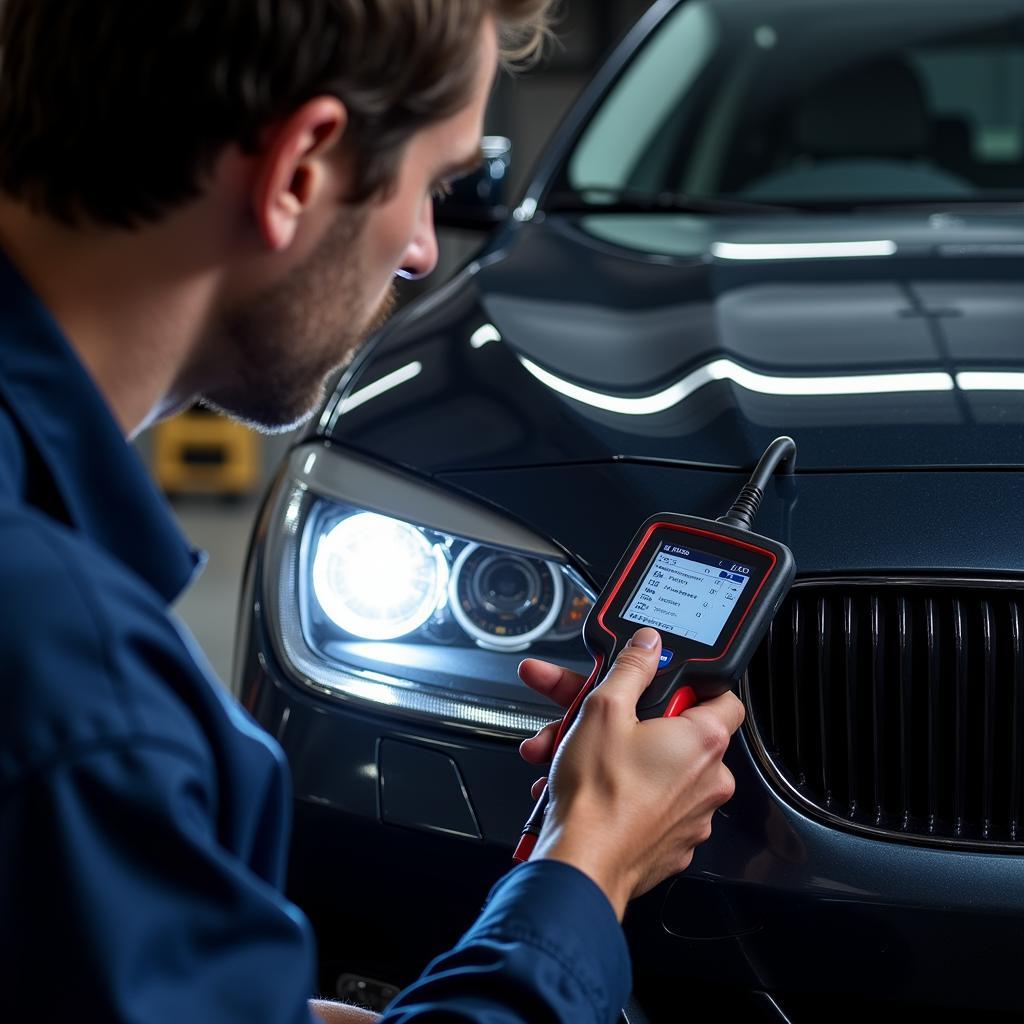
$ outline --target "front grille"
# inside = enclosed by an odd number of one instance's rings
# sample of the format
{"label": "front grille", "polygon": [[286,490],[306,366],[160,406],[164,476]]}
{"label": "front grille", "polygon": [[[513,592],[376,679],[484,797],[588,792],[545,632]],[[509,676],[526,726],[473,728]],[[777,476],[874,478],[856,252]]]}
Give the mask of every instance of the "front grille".
{"label": "front grille", "polygon": [[1000,849],[1023,849],[1022,782],[1024,770],[1024,581],[911,579],[896,581],[866,579],[799,582],[780,610],[769,635],[751,665],[744,687],[754,745],[781,790],[829,821],[859,831],[920,842]]}

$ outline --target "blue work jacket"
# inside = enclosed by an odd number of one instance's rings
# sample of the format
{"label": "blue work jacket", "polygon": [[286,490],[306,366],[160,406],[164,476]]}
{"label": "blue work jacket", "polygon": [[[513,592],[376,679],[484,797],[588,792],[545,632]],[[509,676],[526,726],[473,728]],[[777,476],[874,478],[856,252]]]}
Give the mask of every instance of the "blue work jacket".
{"label": "blue work jacket", "polygon": [[[201,566],[56,322],[10,264],[0,256],[0,1021],[100,1021],[112,1024],[309,1024],[315,973],[314,939],[306,918],[282,893],[290,828],[291,786],[283,752],[225,692],[187,632],[168,610]],[[629,961],[621,931],[607,899],[587,877],[567,865],[540,861],[515,870],[498,883],[477,922],[453,950],[434,961],[384,1016],[386,1021],[543,1022],[611,1022],[628,993]]]}

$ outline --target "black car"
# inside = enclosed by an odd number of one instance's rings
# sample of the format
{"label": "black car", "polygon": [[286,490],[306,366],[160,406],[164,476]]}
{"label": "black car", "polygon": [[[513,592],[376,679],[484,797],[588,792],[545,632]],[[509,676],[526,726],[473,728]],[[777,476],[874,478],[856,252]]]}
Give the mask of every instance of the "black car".
{"label": "black car", "polygon": [[661,0],[641,21],[577,104],[516,208],[476,258],[445,286],[406,309],[362,352],[281,470],[257,527],[245,584],[235,686],[246,706],[285,747],[295,776],[296,812],[291,892],[317,926],[324,986],[379,996],[366,978],[404,984],[472,920],[493,881],[509,867],[537,773],[518,759],[517,741],[558,714],[517,682],[516,663],[527,654],[588,670],[579,626],[637,525],[656,512],[721,515],[767,444],[781,433],[798,441],[797,472],[768,489],[756,528],[792,547],[798,580],[741,688],[749,718],[727,757],[738,787],[688,871],[635,904],[627,918],[638,1000],[653,1020],[676,1021],[698,1004],[781,1020],[897,1019],[919,1005],[935,1020],[1012,1014],[1024,1005],[1016,972],[1024,942],[1024,24],[1023,0]]}

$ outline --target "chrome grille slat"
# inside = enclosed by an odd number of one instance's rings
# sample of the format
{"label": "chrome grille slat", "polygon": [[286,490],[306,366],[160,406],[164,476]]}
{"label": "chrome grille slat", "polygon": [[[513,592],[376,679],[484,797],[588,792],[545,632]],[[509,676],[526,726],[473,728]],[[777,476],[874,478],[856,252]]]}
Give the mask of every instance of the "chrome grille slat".
{"label": "chrome grille slat", "polygon": [[928,758],[927,763],[927,828],[930,835],[939,832],[939,783],[942,760],[942,749],[940,725],[941,681],[941,659],[938,611],[936,601],[930,597],[926,603],[927,684],[928,688],[927,725]]}
{"label": "chrome grille slat", "polygon": [[849,817],[856,818],[859,808],[857,788],[857,780],[859,776],[859,737],[857,711],[858,703],[857,618],[852,597],[846,597],[843,602],[844,614],[844,666],[847,760],[847,813]]}
{"label": "chrome grille slat", "polygon": [[830,717],[830,687],[832,683],[830,660],[830,647],[831,625],[829,604],[823,596],[817,603],[817,670],[821,783],[824,796],[825,806],[831,808],[833,801],[832,777],[831,766],[832,749],[829,737]]}
{"label": "chrome grille slat", "polygon": [[1024,849],[1024,579],[921,579],[799,580],[753,663],[744,685],[754,746],[784,793],[838,827],[916,842],[996,850]]}
{"label": "chrome grille slat", "polygon": [[778,750],[777,712],[777,695],[776,688],[778,680],[778,674],[776,669],[775,648],[777,634],[774,619],[769,628],[765,641],[766,655],[766,680],[768,692],[769,724],[769,736],[770,748],[773,752]]}
{"label": "chrome grille slat", "polygon": [[884,772],[883,753],[884,731],[883,727],[884,709],[884,695],[883,688],[885,656],[884,645],[884,624],[882,618],[880,600],[873,596],[871,604],[872,684],[873,703],[872,707],[873,769],[873,786],[875,821],[879,825],[883,823],[884,814],[882,780]]}
{"label": "chrome grille slat", "polygon": [[968,641],[964,611],[961,601],[954,599],[953,604],[953,632],[955,648],[955,715],[954,758],[955,772],[953,794],[953,827],[955,837],[963,837],[968,771],[967,757],[968,725]]}
{"label": "chrome grille slat", "polygon": [[1024,770],[1024,695],[1024,640],[1022,634],[1021,613],[1017,600],[1010,603],[1010,639],[1013,653],[1012,674],[1013,685],[1012,702],[1012,721],[1009,826],[1011,840],[1016,841],[1020,839],[1020,829],[1022,774]]}
{"label": "chrome grille slat", "polygon": [[900,714],[899,719],[900,743],[900,827],[906,829],[910,827],[911,807],[912,733],[913,659],[912,616],[909,600],[904,596],[898,599],[897,632],[898,637]]}
{"label": "chrome grille slat", "polygon": [[794,695],[794,733],[797,777],[800,785],[805,785],[806,777],[803,767],[804,763],[803,753],[802,722],[800,691],[800,676],[799,669],[801,658],[801,648],[803,639],[802,630],[803,621],[800,602],[796,600],[792,606],[792,656]]}
{"label": "chrome grille slat", "polygon": [[991,839],[993,827],[993,769],[996,742],[995,727],[997,677],[996,668],[995,627],[991,602],[983,601],[981,606],[982,636],[984,655],[984,708],[983,715],[982,782],[981,791],[982,813],[982,839]]}

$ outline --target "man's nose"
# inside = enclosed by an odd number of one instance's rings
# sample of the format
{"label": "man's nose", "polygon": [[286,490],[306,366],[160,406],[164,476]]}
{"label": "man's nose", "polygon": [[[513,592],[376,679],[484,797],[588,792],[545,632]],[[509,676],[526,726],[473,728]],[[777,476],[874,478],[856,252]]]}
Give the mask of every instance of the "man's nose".
{"label": "man's nose", "polygon": [[425,201],[419,224],[412,241],[403,256],[398,275],[409,280],[418,280],[430,274],[437,265],[439,253],[433,217],[433,200],[429,198]]}

